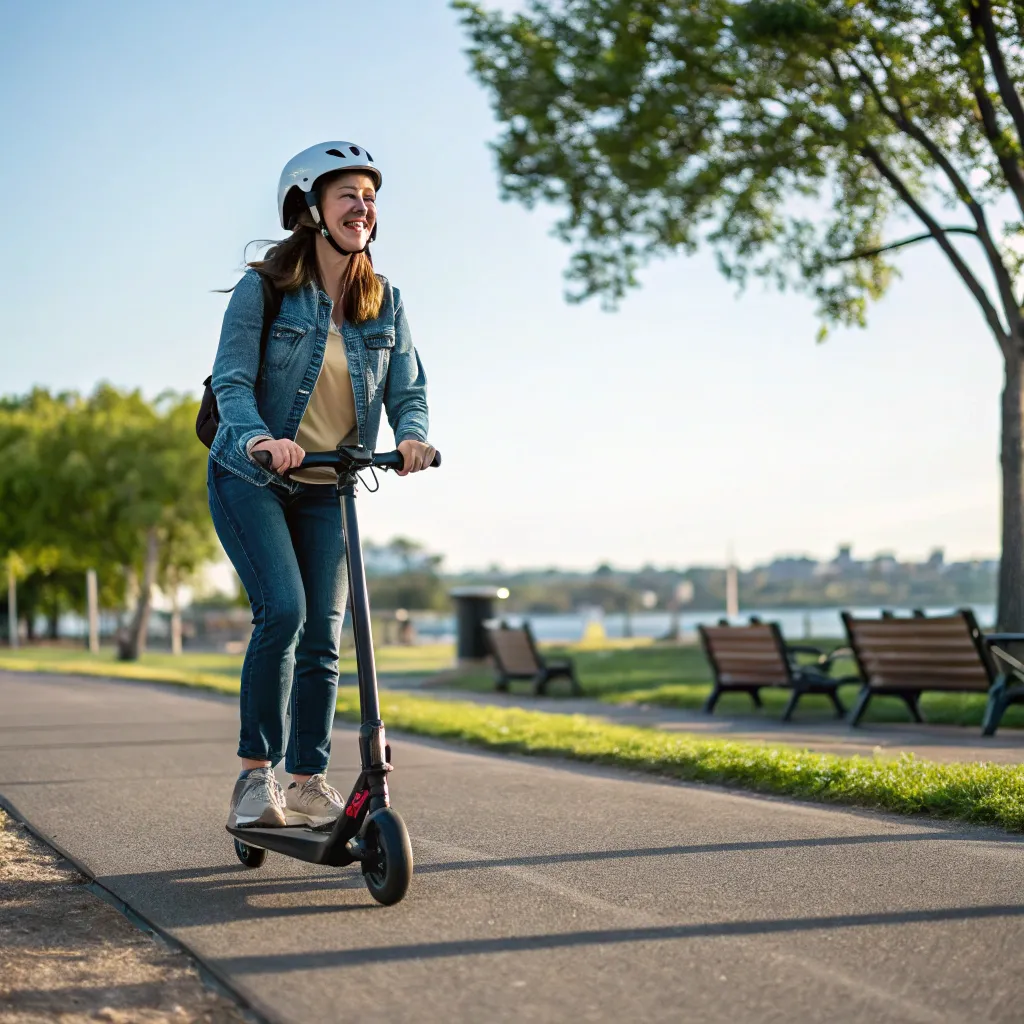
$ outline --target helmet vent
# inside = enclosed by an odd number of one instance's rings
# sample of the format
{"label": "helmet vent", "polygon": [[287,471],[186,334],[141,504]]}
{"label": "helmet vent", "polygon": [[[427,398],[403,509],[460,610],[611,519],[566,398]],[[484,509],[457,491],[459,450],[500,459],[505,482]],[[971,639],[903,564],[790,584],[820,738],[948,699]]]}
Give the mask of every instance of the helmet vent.
{"label": "helmet vent", "polygon": [[351,153],[357,157],[361,155],[360,149],[355,146],[350,146],[349,149]]}
{"label": "helmet vent", "polygon": [[342,159],[346,158],[342,152],[337,149],[333,149],[333,148],[326,151],[327,155],[335,156]]}

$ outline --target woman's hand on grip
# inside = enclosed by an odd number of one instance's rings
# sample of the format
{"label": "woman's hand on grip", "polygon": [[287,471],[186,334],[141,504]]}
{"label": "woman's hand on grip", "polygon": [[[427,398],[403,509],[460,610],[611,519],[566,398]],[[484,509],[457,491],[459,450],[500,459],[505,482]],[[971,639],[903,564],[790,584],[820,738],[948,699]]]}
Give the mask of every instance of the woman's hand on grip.
{"label": "woman's hand on grip", "polygon": [[435,449],[425,442],[409,439],[399,442],[397,447],[404,457],[404,468],[397,473],[400,477],[428,468],[433,461],[435,454]]}
{"label": "woman's hand on grip", "polygon": [[284,439],[262,441],[253,446],[250,455],[258,451],[267,451],[271,454],[272,460],[271,469],[280,476],[290,469],[298,468],[305,456],[305,450],[292,440]]}

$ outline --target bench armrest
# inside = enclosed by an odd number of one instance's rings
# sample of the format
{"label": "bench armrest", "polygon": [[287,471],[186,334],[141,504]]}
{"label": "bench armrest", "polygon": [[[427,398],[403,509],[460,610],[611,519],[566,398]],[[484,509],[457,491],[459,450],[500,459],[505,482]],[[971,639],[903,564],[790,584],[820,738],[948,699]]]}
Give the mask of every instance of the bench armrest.
{"label": "bench armrest", "polygon": [[991,634],[983,637],[985,643],[992,655],[1009,666],[1009,671],[1019,678],[1024,679],[1024,663],[994,645],[998,643],[1024,643],[1024,634],[1014,634],[1004,633],[1002,634]]}
{"label": "bench armrest", "polygon": [[854,658],[855,654],[851,646],[842,646],[831,651],[826,657],[829,662],[835,661],[841,657]]}
{"label": "bench armrest", "polygon": [[800,653],[817,655],[817,662],[815,667],[824,674],[828,675],[831,671],[833,662],[840,657],[853,657],[853,650],[849,647],[840,647],[827,654],[821,651],[817,646],[801,644],[786,644],[787,654],[796,654]]}
{"label": "bench armrest", "polygon": [[990,645],[996,643],[1024,642],[1024,633],[997,633],[993,634],[983,634],[982,638],[986,645]]}
{"label": "bench armrest", "polygon": [[811,654],[819,657],[824,657],[823,651],[819,648],[813,645],[803,644],[796,644],[786,643],[787,653],[796,654]]}

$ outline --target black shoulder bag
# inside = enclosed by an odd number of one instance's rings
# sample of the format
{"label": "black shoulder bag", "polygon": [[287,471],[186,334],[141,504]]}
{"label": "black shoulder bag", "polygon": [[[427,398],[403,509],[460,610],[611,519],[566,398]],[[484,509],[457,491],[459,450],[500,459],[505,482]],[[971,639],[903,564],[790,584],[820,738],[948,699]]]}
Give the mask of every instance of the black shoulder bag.
{"label": "black shoulder bag", "polygon": [[[196,433],[199,439],[207,448],[211,447],[216,435],[219,422],[217,400],[211,388],[212,374],[204,380],[204,390],[196,423]],[[281,294],[265,276],[260,275],[263,293],[263,314],[257,378],[263,363],[270,329],[280,310],[281,302]]]}

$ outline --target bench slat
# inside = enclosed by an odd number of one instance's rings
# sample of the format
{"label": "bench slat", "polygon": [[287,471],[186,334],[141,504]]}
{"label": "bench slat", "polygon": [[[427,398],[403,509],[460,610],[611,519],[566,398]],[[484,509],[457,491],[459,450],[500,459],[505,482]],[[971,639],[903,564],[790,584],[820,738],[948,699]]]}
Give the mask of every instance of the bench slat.
{"label": "bench slat", "polygon": [[870,687],[913,691],[934,690],[987,691],[991,683],[988,668],[979,651],[972,633],[974,619],[962,614],[929,618],[895,619],[856,619],[848,615],[844,617],[850,641],[858,656]]}
{"label": "bench slat", "polygon": [[717,670],[718,683],[722,686],[744,686],[748,685],[785,686],[790,680],[789,669],[780,652],[774,631],[768,625],[757,624],[745,626],[724,626],[702,627],[701,631],[714,666]]}
{"label": "bench slat", "polygon": [[954,639],[944,639],[935,642],[918,639],[881,638],[877,640],[865,638],[861,633],[855,633],[855,639],[867,649],[905,654],[909,656],[926,655],[932,652],[941,652],[946,655],[955,656],[962,653],[977,657],[977,649],[972,639],[966,636]]}
{"label": "bench slat", "polygon": [[506,673],[510,675],[535,675],[540,668],[524,630],[518,629],[495,629],[490,632],[490,637],[496,656]]}
{"label": "bench slat", "polygon": [[734,673],[721,670],[718,677],[720,685],[739,685],[784,686],[788,684],[789,680],[787,675],[782,673],[763,672],[763,673],[743,671]]}

